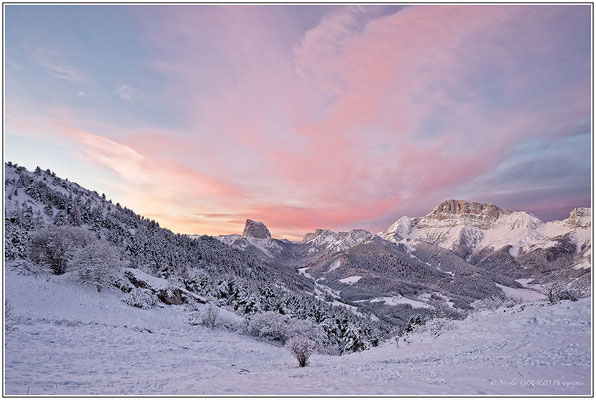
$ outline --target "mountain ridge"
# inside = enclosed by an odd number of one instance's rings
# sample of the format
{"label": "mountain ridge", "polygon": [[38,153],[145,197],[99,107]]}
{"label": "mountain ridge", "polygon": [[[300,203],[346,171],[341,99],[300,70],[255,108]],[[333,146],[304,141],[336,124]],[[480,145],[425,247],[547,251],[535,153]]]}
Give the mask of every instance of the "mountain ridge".
{"label": "mountain ridge", "polygon": [[[355,315],[348,323],[363,327],[372,322],[392,326],[405,324],[412,315],[431,316],[440,313],[457,317],[463,311],[471,309],[476,301],[513,292],[532,297],[541,296],[534,288],[523,286],[528,282],[539,284],[557,280],[570,284],[589,282],[591,269],[591,209],[582,208],[575,209],[566,220],[545,223],[525,212],[510,212],[497,206],[452,200],[433,210],[442,217],[436,219],[432,213],[424,217],[402,217],[386,231],[377,234],[361,229],[336,232],[322,228],[295,242],[272,238],[264,222],[247,219],[243,233],[218,237],[181,235],[162,228],[158,224],[73,183],[40,169],[30,172],[22,167],[5,164],[5,257],[10,260],[27,259],[28,234],[42,226],[82,226],[119,247],[134,267],[160,278],[173,278],[186,290],[204,296],[223,296],[223,300],[241,309],[252,310],[257,306],[267,310],[280,307],[303,318],[307,308],[338,314],[336,307]],[[280,304],[269,304],[271,292]],[[329,330],[332,340],[340,340]]]}

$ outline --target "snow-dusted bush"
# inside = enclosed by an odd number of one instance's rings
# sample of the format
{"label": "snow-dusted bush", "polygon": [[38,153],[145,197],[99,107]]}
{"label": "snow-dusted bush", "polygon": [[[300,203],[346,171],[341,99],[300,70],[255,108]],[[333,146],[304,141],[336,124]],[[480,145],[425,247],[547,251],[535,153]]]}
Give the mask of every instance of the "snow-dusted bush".
{"label": "snow-dusted bush", "polygon": [[218,315],[218,319],[217,326],[233,332],[239,333],[240,334],[244,332],[245,325],[244,325],[242,317],[236,315],[232,313],[223,313],[220,315]]}
{"label": "snow-dusted bush", "polygon": [[591,296],[591,282],[586,279],[579,278],[571,282],[568,286],[569,290],[571,290],[576,295],[578,299]]}
{"label": "snow-dusted bush", "polygon": [[319,325],[310,320],[293,318],[275,312],[269,311],[259,314],[255,314],[248,322],[248,333],[254,336],[266,338],[272,340],[278,340],[283,343],[294,337],[300,336],[305,337],[317,343],[323,343],[328,339],[324,329]]}
{"label": "snow-dusted bush", "polygon": [[298,361],[300,367],[305,367],[307,364],[310,357],[314,351],[316,347],[316,343],[310,339],[303,336],[295,336],[289,340],[286,346],[294,355]]}
{"label": "snow-dusted bush", "polygon": [[96,241],[77,251],[72,261],[72,264],[76,270],[77,276],[82,282],[94,284],[98,291],[115,280],[118,272],[124,265],[120,258],[119,250],[105,241]]}
{"label": "snow-dusted bush", "polygon": [[30,242],[28,252],[29,258],[34,262],[45,265],[51,269],[53,273],[58,275],[66,272],[70,261],[78,249],[96,240],[91,232],[80,227],[64,226],[57,227],[53,226],[39,229],[30,235]]}
{"label": "snow-dusted bush", "polygon": [[272,340],[279,340],[283,343],[285,341],[287,332],[287,317],[272,311],[268,311],[263,313],[253,315],[248,322],[248,333],[254,336],[266,338]]}
{"label": "snow-dusted bush", "polygon": [[560,291],[561,284],[557,282],[552,282],[543,287],[542,292],[547,298],[547,299],[551,304],[557,302],[558,300],[557,296],[559,289]]}
{"label": "snow-dusted bush", "polygon": [[134,288],[127,294],[123,300],[126,304],[144,309],[152,308],[157,302],[157,297],[148,289],[138,288]]}
{"label": "snow-dusted bush", "polygon": [[494,311],[502,307],[510,308],[523,302],[520,298],[516,298],[508,297],[504,295],[500,294],[494,294],[476,302],[474,307],[478,310],[490,310]]}
{"label": "snow-dusted bush", "polygon": [[201,319],[201,324],[204,326],[209,328],[213,330],[216,326],[217,325],[218,313],[218,309],[214,304],[210,303],[206,310],[204,312]]}
{"label": "snow-dusted bush", "polygon": [[422,318],[418,315],[410,317],[410,318],[404,329],[406,333],[410,333],[417,329],[420,326],[424,325],[424,320],[423,322]]}
{"label": "snow-dusted bush", "polygon": [[454,323],[452,320],[443,318],[435,318],[428,321],[425,325],[425,329],[427,329],[430,333],[433,338],[437,338],[438,337],[445,332],[454,329]]}
{"label": "snow-dusted bush", "polygon": [[579,299],[579,294],[574,290],[572,290],[568,288],[567,288],[563,290],[558,294],[558,296],[559,300],[563,300],[578,301]]}
{"label": "snow-dusted bush", "polygon": [[581,286],[577,287],[571,285],[571,287],[562,282],[552,282],[543,287],[542,293],[546,296],[548,301],[552,304],[562,300],[566,300],[577,301],[581,297]]}

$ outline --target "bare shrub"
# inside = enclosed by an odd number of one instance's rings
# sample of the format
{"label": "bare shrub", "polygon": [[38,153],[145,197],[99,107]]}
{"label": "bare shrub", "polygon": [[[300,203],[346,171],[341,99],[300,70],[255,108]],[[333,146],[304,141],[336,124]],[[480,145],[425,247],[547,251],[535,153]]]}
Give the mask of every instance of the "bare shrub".
{"label": "bare shrub", "polygon": [[310,357],[314,351],[316,347],[316,343],[313,341],[303,336],[295,336],[289,340],[286,346],[293,353],[296,358],[298,362],[300,367],[305,367],[308,363]]}
{"label": "bare shrub", "polygon": [[214,304],[210,303],[203,315],[202,314],[201,324],[211,329],[212,330],[216,327],[217,323],[218,315],[218,309]]}
{"label": "bare shrub", "polygon": [[581,291],[573,287],[569,288],[566,284],[556,281],[558,282],[552,282],[543,287],[542,293],[546,296],[548,301],[552,304],[562,300],[566,300],[577,301],[581,296]]}
{"label": "bare shrub", "polygon": [[5,333],[10,333],[16,330],[16,326],[19,322],[19,320],[15,313],[14,308],[11,302],[5,299],[4,310],[4,317],[5,329]]}
{"label": "bare shrub", "polygon": [[566,288],[560,292],[559,293],[558,298],[559,296],[559,300],[563,300],[578,301],[579,297],[578,293],[574,290],[567,288]]}
{"label": "bare shrub", "polygon": [[149,289],[139,288],[134,288],[127,294],[123,300],[126,304],[144,309],[152,308],[157,302],[157,297]]}

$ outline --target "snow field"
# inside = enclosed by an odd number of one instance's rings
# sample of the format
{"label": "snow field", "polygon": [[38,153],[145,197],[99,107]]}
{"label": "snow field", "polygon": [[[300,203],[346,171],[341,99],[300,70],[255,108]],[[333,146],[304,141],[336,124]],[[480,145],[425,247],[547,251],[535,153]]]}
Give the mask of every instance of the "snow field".
{"label": "snow field", "polygon": [[[389,395],[438,394],[465,395],[500,394],[535,395],[571,395],[590,394],[590,299],[550,305],[544,302],[529,303],[506,309],[476,313],[462,321],[448,321],[435,338],[429,326],[420,328],[397,346],[391,341],[368,351],[341,356],[314,355],[307,368],[299,368],[296,361],[285,348],[220,328],[213,331],[201,326],[190,326],[185,306],[166,306],[144,310],[126,305],[121,300],[123,293],[107,289],[99,293],[92,286],[81,286],[65,276],[22,276],[7,268],[5,276],[6,297],[13,305],[20,320],[17,330],[5,336],[5,395],[132,395],[285,394],[340,395],[344,394]],[[241,325],[241,317],[220,309],[221,318]]]}

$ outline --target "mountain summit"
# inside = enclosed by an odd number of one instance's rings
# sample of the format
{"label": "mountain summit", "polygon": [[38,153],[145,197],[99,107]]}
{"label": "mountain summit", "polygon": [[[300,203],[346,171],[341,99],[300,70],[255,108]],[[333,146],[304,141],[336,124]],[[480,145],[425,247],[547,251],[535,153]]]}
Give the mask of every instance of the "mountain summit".
{"label": "mountain summit", "polygon": [[470,202],[463,200],[450,199],[443,202],[433,209],[433,211],[428,215],[440,219],[447,218],[456,215],[463,215],[467,214],[487,216],[496,219],[503,215],[507,215],[513,213],[513,211],[499,207],[493,204],[489,203]]}
{"label": "mountain summit", "polygon": [[260,239],[264,239],[271,238],[271,235],[268,229],[263,222],[251,220],[252,219],[247,219],[245,225],[243,233],[243,237],[250,237]]}

